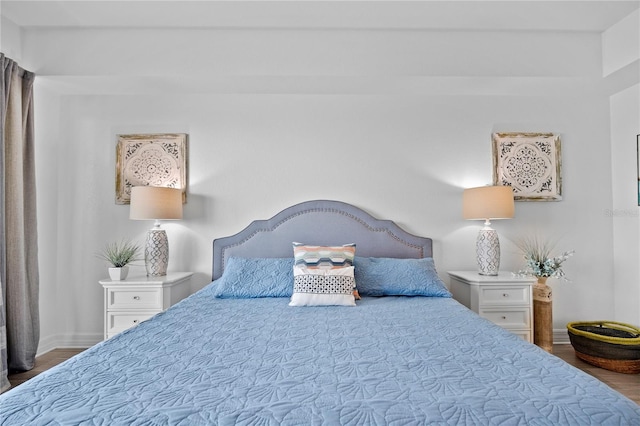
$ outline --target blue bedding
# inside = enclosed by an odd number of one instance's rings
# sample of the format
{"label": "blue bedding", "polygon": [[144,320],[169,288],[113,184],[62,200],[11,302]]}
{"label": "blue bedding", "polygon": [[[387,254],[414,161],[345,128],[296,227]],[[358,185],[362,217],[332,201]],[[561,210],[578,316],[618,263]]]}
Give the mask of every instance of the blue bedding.
{"label": "blue bedding", "polygon": [[407,297],[363,298],[356,307],[291,308],[288,298],[237,299],[214,299],[211,285],[146,322],[96,346],[0,396],[0,425],[121,425],[303,424],[360,425],[462,424],[541,425],[640,425],[640,407],[604,384],[474,314],[451,298]]}

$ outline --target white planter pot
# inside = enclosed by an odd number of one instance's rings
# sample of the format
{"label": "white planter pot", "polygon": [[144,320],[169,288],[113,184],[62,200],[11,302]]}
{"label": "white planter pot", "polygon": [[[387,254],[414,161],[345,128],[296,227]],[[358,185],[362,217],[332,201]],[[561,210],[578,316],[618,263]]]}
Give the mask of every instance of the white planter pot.
{"label": "white planter pot", "polygon": [[108,268],[109,275],[111,279],[112,280],[116,281],[120,281],[126,279],[127,276],[129,271],[129,267],[127,266],[123,266],[125,267],[114,267]]}

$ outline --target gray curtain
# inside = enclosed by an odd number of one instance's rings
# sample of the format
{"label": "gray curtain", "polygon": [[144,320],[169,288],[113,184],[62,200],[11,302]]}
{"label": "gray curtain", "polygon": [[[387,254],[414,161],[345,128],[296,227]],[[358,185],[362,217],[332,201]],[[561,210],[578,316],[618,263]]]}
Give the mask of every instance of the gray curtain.
{"label": "gray curtain", "polygon": [[7,377],[8,373],[7,346],[6,335],[6,330],[4,308],[2,286],[0,286],[0,369],[0,393],[5,391],[11,386]]}
{"label": "gray curtain", "polygon": [[38,296],[39,279],[37,251],[35,173],[33,117],[33,83],[36,75],[21,68],[12,60],[0,53],[0,284],[0,358],[2,370],[0,374],[0,393],[8,387],[7,374],[9,370],[25,371],[33,368],[39,339],[39,319]]}

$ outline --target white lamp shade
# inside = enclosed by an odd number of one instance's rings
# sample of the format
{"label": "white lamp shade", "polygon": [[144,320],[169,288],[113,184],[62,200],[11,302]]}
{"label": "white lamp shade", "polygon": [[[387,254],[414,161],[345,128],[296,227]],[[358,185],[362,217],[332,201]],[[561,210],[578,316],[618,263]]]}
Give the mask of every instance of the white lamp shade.
{"label": "white lamp shade", "polygon": [[130,209],[130,219],[137,220],[181,219],[183,207],[182,200],[182,190],[173,188],[145,186],[137,186],[132,188],[131,192]]}
{"label": "white lamp shade", "polygon": [[465,189],[463,193],[463,219],[478,220],[503,219],[513,218],[515,209],[513,191],[510,186],[485,186],[475,188]]}

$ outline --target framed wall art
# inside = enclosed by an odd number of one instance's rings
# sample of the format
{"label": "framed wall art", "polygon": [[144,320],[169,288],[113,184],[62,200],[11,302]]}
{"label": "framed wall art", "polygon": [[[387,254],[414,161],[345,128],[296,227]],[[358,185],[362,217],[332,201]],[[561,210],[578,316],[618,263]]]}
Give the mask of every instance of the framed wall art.
{"label": "framed wall art", "polygon": [[183,203],[186,203],[187,181],[187,134],[132,134],[130,135],[117,135],[116,162],[116,204],[130,204],[131,187],[145,185],[176,188],[182,189]]}
{"label": "framed wall art", "polygon": [[562,199],[561,158],[561,142],[559,134],[549,133],[496,133],[492,134],[493,163],[494,167],[493,176],[494,185],[507,185],[513,188],[515,200],[542,201],[558,201]]}

